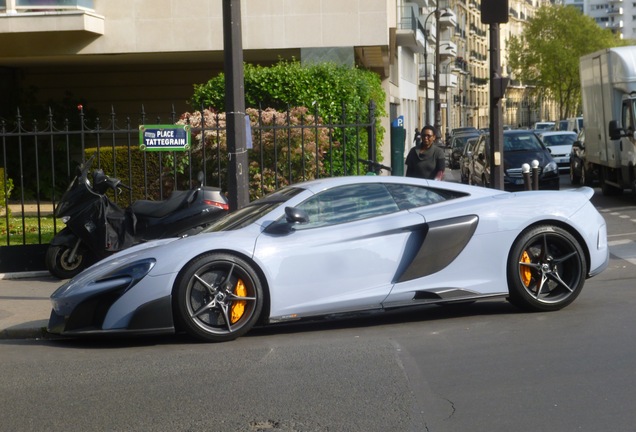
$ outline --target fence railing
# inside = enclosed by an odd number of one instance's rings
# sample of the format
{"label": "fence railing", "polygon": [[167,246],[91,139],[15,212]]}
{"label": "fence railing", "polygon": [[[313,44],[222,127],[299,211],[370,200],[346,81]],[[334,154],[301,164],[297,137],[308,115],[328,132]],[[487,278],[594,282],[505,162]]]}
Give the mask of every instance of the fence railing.
{"label": "fence railing", "polygon": [[[75,174],[76,166],[93,153],[97,154],[95,168],[102,168],[107,175],[119,178],[133,189],[126,194],[115,197],[123,207],[136,199],[165,199],[172,190],[188,188],[195,184],[199,171],[203,172],[204,184],[225,190],[228,159],[226,144],[225,114],[202,109],[191,113],[177,114],[173,109],[166,119],[149,119],[142,107],[138,122],[128,118],[121,121],[113,109],[105,121],[86,112],[80,105],[75,116],[62,116],[50,110],[44,121],[25,119],[18,109],[13,120],[0,120],[0,142],[2,153],[0,163],[0,246],[46,244],[62,226],[51,214]],[[270,109],[246,109],[251,130],[249,156],[250,199],[254,199],[287,184],[322,177],[365,174],[367,168],[358,162],[358,158],[375,160],[376,142],[376,122],[374,104],[362,113],[349,113],[344,105],[339,119],[320,118],[317,108],[312,112],[305,108],[289,108],[283,112]],[[189,124],[193,144],[187,151],[145,152],[140,149],[139,127],[147,124]]]}

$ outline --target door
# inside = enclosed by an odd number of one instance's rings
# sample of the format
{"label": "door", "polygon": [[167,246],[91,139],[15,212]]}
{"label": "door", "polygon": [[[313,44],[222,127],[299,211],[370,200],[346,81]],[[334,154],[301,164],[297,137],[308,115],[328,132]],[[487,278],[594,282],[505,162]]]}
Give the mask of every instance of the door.
{"label": "door", "polygon": [[377,183],[369,183],[362,185],[346,185],[324,191],[310,198],[297,207],[307,213],[310,222],[298,226],[291,233],[284,235],[271,235],[265,232],[258,238],[254,255],[267,271],[270,295],[270,317],[274,320],[286,319],[330,313],[379,308],[384,298],[388,295],[412,233],[423,227],[424,220],[423,216],[404,210],[400,210],[384,185]]}

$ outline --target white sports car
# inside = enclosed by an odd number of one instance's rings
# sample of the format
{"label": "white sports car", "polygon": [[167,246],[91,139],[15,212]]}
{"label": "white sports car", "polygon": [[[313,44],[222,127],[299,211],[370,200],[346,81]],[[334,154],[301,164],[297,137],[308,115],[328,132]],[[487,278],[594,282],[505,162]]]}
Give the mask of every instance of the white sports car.
{"label": "white sports car", "polygon": [[225,216],[208,230],[195,236],[151,241],[123,251],[101,261],[65,283],[51,295],[53,308],[47,330],[53,334],[74,335],[105,333],[172,333],[180,330],[204,341],[229,341],[244,334],[256,325],[343,313],[504,297],[522,309],[538,311],[558,310],[570,304],[580,293],[586,279],[604,270],[609,260],[605,221],[589,201],[594,191],[586,187],[570,191],[532,191],[513,193],[455,183],[386,176],[352,176],[317,180],[286,187]]}

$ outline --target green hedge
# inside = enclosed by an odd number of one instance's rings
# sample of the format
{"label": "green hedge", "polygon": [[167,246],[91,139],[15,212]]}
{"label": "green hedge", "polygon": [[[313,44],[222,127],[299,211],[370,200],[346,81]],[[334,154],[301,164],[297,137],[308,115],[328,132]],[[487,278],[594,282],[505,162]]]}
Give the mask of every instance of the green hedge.
{"label": "green hedge", "polygon": [[7,178],[5,183],[5,172],[4,168],[0,168],[0,209],[4,208],[6,207],[8,212],[11,212],[7,204],[14,186],[11,178]]}

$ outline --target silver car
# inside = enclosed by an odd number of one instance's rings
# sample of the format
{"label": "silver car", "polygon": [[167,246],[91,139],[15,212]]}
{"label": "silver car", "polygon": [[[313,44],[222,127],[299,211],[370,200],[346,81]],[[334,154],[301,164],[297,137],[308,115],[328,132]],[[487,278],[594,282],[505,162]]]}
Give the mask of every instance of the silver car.
{"label": "silver car", "polygon": [[129,248],[97,263],[57,289],[51,296],[53,307],[47,331],[64,335],[175,333],[184,332],[203,341],[229,341],[247,333],[254,325],[420,305],[467,302],[483,299],[504,298],[525,310],[554,311],[569,305],[579,295],[586,279],[603,271],[609,260],[605,221],[590,202],[594,190],[586,187],[573,191],[535,191],[512,193],[455,183],[390,176],[353,176],[317,180],[288,186],[223,217],[207,231],[195,236],[152,241]]}

